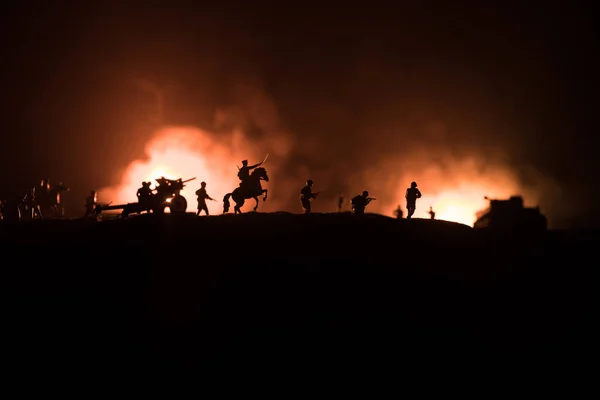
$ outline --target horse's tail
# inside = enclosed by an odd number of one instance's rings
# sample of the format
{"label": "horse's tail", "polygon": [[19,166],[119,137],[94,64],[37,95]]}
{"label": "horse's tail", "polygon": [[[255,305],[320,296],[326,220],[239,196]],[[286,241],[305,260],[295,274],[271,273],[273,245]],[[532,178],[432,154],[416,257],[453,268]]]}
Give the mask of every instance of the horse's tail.
{"label": "horse's tail", "polygon": [[229,193],[225,195],[223,199],[223,214],[227,213],[229,211],[230,205],[230,198],[232,195],[232,193]]}

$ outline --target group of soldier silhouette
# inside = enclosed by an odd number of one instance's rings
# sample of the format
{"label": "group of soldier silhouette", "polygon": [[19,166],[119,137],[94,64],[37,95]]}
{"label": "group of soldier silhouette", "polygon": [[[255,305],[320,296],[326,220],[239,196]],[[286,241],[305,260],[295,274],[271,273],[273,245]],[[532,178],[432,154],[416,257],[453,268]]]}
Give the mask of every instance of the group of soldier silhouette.
{"label": "group of soldier silhouette", "polygon": [[[313,193],[312,189],[314,182],[310,179],[306,181],[306,185],[300,190],[300,201],[305,214],[308,214],[312,212],[311,201],[317,198],[320,192]],[[412,182],[410,187],[406,191],[405,195],[406,201],[406,207],[408,212],[407,219],[411,219],[416,209],[416,201],[423,196],[417,186],[417,182]],[[377,200],[374,198],[369,196],[369,191],[363,191],[363,193],[352,198],[351,201],[351,210],[354,215],[364,215],[366,208],[372,200]],[[343,193],[338,196],[338,213],[343,211],[345,197],[344,197]],[[398,219],[402,219],[403,212],[399,205],[395,212],[395,214]],[[429,212],[431,219],[435,219],[435,211],[434,213],[431,206]]]}
{"label": "group of soldier silhouette", "polygon": [[[230,207],[229,198],[235,201],[234,213],[241,213],[240,209],[247,199],[254,199],[256,203],[254,210],[258,208],[258,197],[263,195],[263,201],[267,199],[267,190],[262,188],[261,181],[268,181],[268,175],[263,166],[269,155],[263,161],[250,166],[247,159],[242,161],[242,166],[238,168],[239,186],[223,197],[223,213],[227,213]],[[28,215],[30,219],[36,217],[43,218],[47,213],[55,217],[63,217],[64,211],[60,203],[60,193],[70,190],[61,183],[52,187],[48,179],[43,179],[40,184],[25,195],[18,207],[20,215]],[[158,184],[156,188],[151,189],[151,182],[142,182],[142,186],[136,191],[137,203],[129,203],[129,205],[135,204],[134,212],[138,214],[156,212],[158,203],[167,202],[175,202],[184,183],[196,179],[182,180],[173,180],[163,177],[156,179]],[[97,199],[98,194],[96,190],[91,190],[84,202],[85,212],[83,217],[98,217],[101,206],[105,209],[116,209],[124,206],[99,205]],[[305,214],[310,214],[312,210],[311,202],[319,197],[320,192],[313,192],[314,183],[310,178],[300,192],[300,202]],[[365,190],[360,194],[353,197],[350,202],[352,213],[356,215],[364,215],[367,207],[375,198],[369,196],[369,192]],[[197,210],[196,215],[200,216],[202,212],[209,216],[207,201],[217,201],[207,193],[207,183],[203,181],[195,194],[197,198]],[[416,209],[416,201],[423,196],[413,181],[405,194],[407,214],[407,219],[411,219]],[[345,200],[344,195],[340,193],[337,204],[338,212],[343,212]],[[399,205],[394,213],[398,219],[402,219],[403,213]],[[0,218],[3,217],[3,208],[7,204],[3,201],[0,205]],[[435,219],[435,213],[430,206],[429,214],[431,219]],[[163,205],[161,209],[168,205],[173,210],[175,204]],[[187,206],[187,202],[183,206],[183,211]]]}
{"label": "group of soldier silhouette", "polygon": [[61,182],[52,185],[47,177],[41,180],[39,185],[33,187],[16,202],[12,202],[4,200],[0,200],[0,219],[15,219],[19,220],[49,217],[60,218],[64,217],[64,209],[61,203],[61,197],[62,193],[71,190]]}

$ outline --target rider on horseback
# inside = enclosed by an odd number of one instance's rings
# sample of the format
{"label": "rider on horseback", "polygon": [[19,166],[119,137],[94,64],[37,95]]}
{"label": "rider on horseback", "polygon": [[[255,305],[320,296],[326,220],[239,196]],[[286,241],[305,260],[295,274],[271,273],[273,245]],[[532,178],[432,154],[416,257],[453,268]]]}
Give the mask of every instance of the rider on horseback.
{"label": "rider on horseback", "polygon": [[258,167],[264,163],[264,161],[254,165],[248,165],[248,160],[243,160],[242,162],[242,166],[243,167],[239,168],[238,175],[239,180],[240,178],[240,187],[241,187],[245,190],[250,189],[247,185],[249,181],[250,173],[250,171]]}

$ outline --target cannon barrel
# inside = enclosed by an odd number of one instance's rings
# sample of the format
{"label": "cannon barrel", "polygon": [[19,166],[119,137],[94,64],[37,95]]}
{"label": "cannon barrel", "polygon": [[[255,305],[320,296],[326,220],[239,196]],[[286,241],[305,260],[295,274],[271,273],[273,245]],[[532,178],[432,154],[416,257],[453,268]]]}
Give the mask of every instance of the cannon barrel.
{"label": "cannon barrel", "polygon": [[[194,180],[198,178],[194,177],[189,179],[181,181],[181,183],[186,183]],[[164,178],[165,180],[169,182],[176,182],[179,180],[172,179],[168,179]],[[163,178],[157,178],[156,180],[158,181]]]}

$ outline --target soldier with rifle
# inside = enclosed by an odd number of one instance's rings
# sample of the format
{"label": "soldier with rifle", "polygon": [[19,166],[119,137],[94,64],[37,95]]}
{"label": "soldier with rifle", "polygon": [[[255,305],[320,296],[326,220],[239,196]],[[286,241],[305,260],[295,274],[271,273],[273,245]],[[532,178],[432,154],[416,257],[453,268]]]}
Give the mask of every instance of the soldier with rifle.
{"label": "soldier with rifle", "polygon": [[201,181],[201,188],[196,191],[195,193],[197,197],[198,206],[196,215],[199,216],[201,212],[201,211],[205,211],[206,215],[209,215],[208,206],[207,208],[206,200],[216,201],[216,200],[212,198],[207,194],[206,187],[207,183],[203,181],[202,183]]}
{"label": "soldier with rifle", "polygon": [[305,214],[309,214],[311,211],[311,201],[318,197],[319,193],[313,193],[312,191],[313,181],[309,179],[306,182],[306,186],[303,187],[300,192],[301,193],[300,200],[305,213]]}
{"label": "soldier with rifle", "polygon": [[93,217],[97,216],[96,215],[97,196],[97,192],[95,190],[91,190],[90,195],[86,197],[84,204],[85,208],[85,211],[84,218]]}
{"label": "soldier with rifle", "polygon": [[366,206],[372,201],[377,199],[370,197],[368,191],[363,191],[362,195],[355,196],[352,200],[352,208],[353,214],[358,215],[365,215]]}
{"label": "soldier with rifle", "polygon": [[43,219],[43,215],[41,210],[36,200],[36,189],[34,186],[30,191],[30,192],[25,195],[19,204],[18,208],[24,211],[22,214],[27,216],[27,218],[33,218],[37,216],[41,219]]}
{"label": "soldier with rifle", "polygon": [[430,205],[430,209],[428,213],[430,215],[430,219],[432,220],[436,218],[435,217],[436,213],[433,210],[431,206]]}

